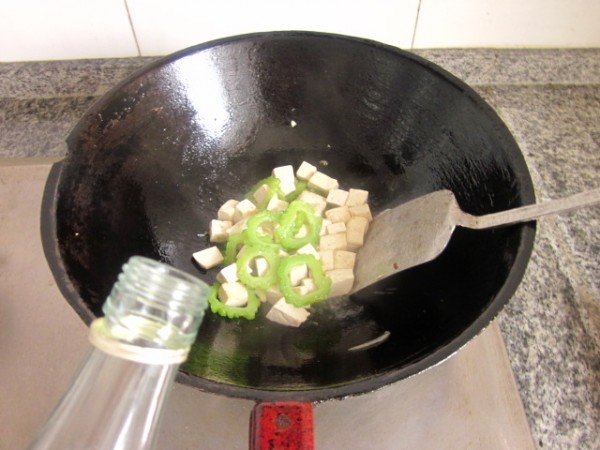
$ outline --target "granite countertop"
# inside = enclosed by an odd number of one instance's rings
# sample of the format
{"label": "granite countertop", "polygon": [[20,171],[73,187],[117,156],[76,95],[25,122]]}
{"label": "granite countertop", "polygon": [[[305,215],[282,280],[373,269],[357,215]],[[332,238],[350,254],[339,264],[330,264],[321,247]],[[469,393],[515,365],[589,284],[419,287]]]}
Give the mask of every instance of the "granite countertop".
{"label": "granite countertop", "polygon": [[[539,448],[600,449],[600,308],[600,208],[590,208],[556,218],[548,218],[539,222],[534,251],[524,279],[515,295],[498,319],[533,437]],[[600,49],[528,50],[473,49],[469,50],[421,50],[415,52],[447,69],[472,86],[492,105],[508,126],[522,149],[533,179],[539,201],[600,187]],[[63,156],[66,151],[65,136],[90,104],[107,90],[134,70],[154,60],[149,58],[8,63],[0,66],[0,163],[19,162],[22,158]]]}

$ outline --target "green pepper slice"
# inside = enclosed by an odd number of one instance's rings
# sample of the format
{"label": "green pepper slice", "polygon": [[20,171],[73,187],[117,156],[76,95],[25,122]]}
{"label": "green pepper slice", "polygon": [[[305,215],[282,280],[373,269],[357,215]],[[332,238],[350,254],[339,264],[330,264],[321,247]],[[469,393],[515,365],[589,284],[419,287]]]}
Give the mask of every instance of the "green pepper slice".
{"label": "green pepper slice", "polygon": [[245,230],[247,243],[254,246],[265,247],[275,247],[279,248],[279,244],[274,241],[272,236],[266,235],[260,235],[258,231],[259,226],[266,222],[271,222],[277,225],[282,213],[269,211],[262,211],[250,218],[247,223],[247,229]]}
{"label": "green pepper slice", "polygon": [[229,265],[235,262],[236,258],[238,252],[240,247],[245,244],[246,236],[244,232],[230,235],[227,241],[225,250],[224,259],[224,265]]}
{"label": "green pepper slice", "polygon": [[[316,215],[311,207],[306,203],[299,200],[292,201],[287,209],[282,215],[279,222],[279,226],[275,231],[276,241],[280,244],[287,250],[296,250],[309,243],[315,245],[319,242],[322,219]],[[308,229],[307,235],[303,237],[295,237],[302,224],[307,225]]]}
{"label": "green pepper slice", "polygon": [[[269,247],[251,246],[247,246],[241,256],[237,261],[237,274],[239,279],[246,287],[250,288],[267,289],[277,282],[277,270],[279,263],[279,257],[276,249]],[[267,272],[262,276],[255,276],[247,271],[247,267],[252,260],[257,257],[261,257],[265,258],[269,266]]]}
{"label": "green pepper slice", "polygon": [[[291,304],[297,307],[304,307],[322,301],[326,299],[331,289],[331,279],[326,276],[323,270],[322,264],[312,255],[308,254],[298,254],[286,257],[281,260],[277,271],[279,283],[279,288],[287,303]],[[301,264],[306,264],[316,285],[315,290],[304,295],[299,294],[294,291],[290,278],[290,273],[292,269]]]}
{"label": "green pepper slice", "polygon": [[231,319],[236,318],[244,318],[248,320],[253,320],[259,308],[261,302],[255,294],[253,290],[248,289],[248,301],[247,305],[242,307],[236,306],[227,306],[218,299],[218,294],[221,284],[217,282],[212,285],[209,291],[208,300],[211,310],[214,313]]}

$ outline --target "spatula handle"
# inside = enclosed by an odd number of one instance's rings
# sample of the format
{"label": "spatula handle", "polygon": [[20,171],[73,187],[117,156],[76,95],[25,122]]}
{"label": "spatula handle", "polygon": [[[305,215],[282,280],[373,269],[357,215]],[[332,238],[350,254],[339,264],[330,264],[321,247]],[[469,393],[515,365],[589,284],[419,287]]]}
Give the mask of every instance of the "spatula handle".
{"label": "spatula handle", "polygon": [[460,219],[460,225],[470,228],[477,229],[491,228],[497,226],[525,222],[533,220],[544,216],[566,212],[600,203],[600,188],[584,192],[560,199],[553,200],[537,204],[529,205],[491,214],[480,216],[475,216],[465,215],[468,216]]}

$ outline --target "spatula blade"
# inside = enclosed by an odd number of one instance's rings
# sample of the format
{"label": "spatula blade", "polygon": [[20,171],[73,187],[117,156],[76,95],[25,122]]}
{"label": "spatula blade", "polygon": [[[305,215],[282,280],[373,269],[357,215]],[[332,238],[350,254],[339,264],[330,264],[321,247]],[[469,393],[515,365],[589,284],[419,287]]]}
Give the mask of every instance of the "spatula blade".
{"label": "spatula blade", "polygon": [[441,190],[415,199],[391,209],[381,212],[372,222],[364,245],[358,252],[355,270],[355,281],[352,292],[355,292],[388,276],[411,267],[430,261],[439,255],[446,246],[455,227],[453,212],[457,204],[453,193],[447,190]]}

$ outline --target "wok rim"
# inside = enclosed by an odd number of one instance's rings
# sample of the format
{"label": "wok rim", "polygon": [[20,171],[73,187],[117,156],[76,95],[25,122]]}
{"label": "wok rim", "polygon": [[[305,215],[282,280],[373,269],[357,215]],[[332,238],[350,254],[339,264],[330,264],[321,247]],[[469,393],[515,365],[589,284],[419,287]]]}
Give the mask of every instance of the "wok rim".
{"label": "wok rim", "polygon": [[[348,382],[344,384],[322,388],[266,390],[239,385],[227,384],[178,371],[176,381],[210,393],[257,401],[294,400],[298,401],[319,402],[372,392],[388,385],[414,376],[446,361],[487,328],[512,297],[523,279],[534,245],[536,230],[535,221],[521,225],[520,239],[514,262],[507,275],[506,280],[486,309],[466,328],[448,343],[408,366]],[[522,182],[521,193],[523,204],[536,202],[533,183],[523,154],[509,129],[493,108],[472,88],[460,79],[433,63],[411,52],[369,39],[330,33],[303,31],[278,31],[245,34],[221,38],[192,46],[160,58],[135,71],[104,94],[91,105],[70,131],[66,139],[67,143],[75,137],[88,116],[97,112],[120,89],[142,75],[170,62],[191,54],[217,46],[243,40],[261,38],[291,38],[306,37],[347,40],[397,54],[418,64],[457,87],[474,102],[476,106],[511,137],[515,147],[519,152],[519,165],[514,169]],[[61,257],[56,234],[56,210],[57,192],[62,176],[63,160],[52,165],[44,188],[40,224],[43,250],[50,269],[61,293],[87,326],[96,317],[85,304],[70,279]],[[69,150],[65,158],[70,156]]]}

